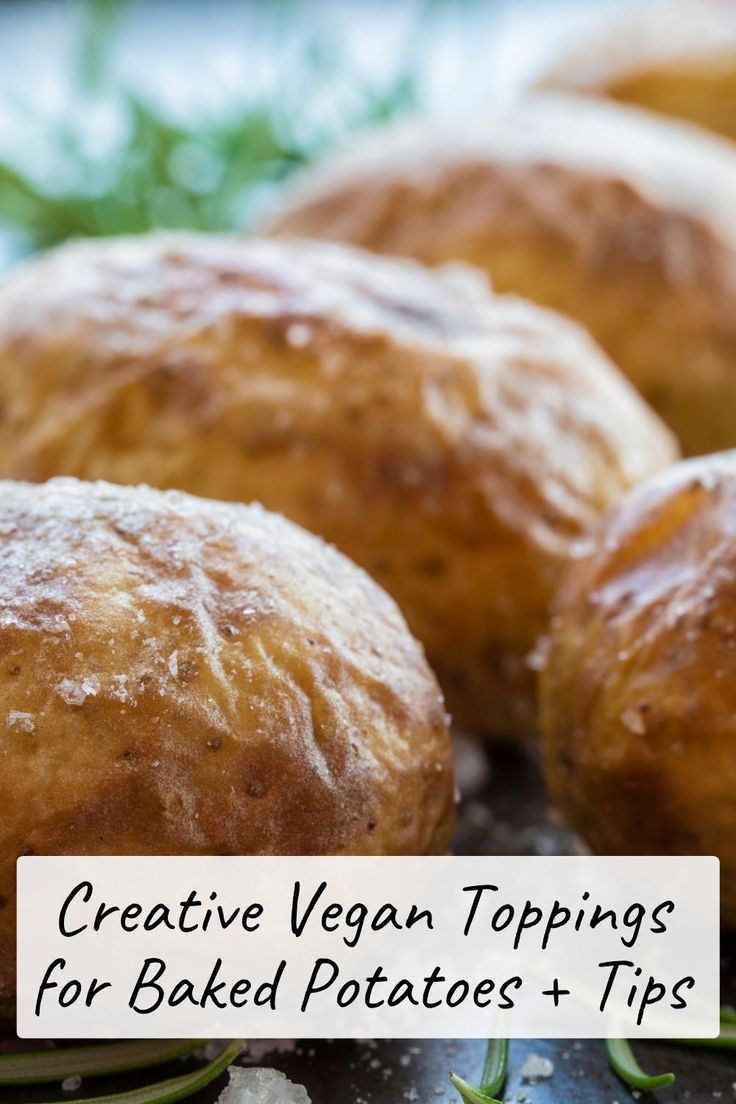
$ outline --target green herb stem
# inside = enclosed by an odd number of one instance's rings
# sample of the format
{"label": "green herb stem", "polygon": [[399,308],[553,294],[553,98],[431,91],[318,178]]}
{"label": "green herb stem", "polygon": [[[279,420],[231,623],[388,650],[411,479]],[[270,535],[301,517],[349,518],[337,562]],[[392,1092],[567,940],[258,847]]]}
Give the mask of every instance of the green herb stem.
{"label": "green herb stem", "polygon": [[[142,233],[152,229],[223,231],[243,229],[262,218],[281,183],[299,167],[312,162],[357,130],[383,122],[417,105],[420,88],[413,58],[401,51],[395,72],[378,82],[359,81],[349,63],[347,39],[329,21],[318,19],[307,0],[291,3],[288,19],[259,15],[253,26],[262,38],[260,53],[280,60],[274,79],[258,82],[226,109],[213,114],[200,111],[184,119],[126,85],[119,76],[111,58],[124,7],[112,0],[87,1],[85,21],[77,33],[77,65],[67,83],[72,91],[52,118],[22,105],[15,109],[28,137],[24,146],[0,152],[0,226],[12,230],[22,251],[50,246],[71,237]],[[111,116],[110,139],[98,146],[90,142],[89,116],[101,111]],[[25,146],[43,151],[43,158],[26,158]],[[431,24],[429,0],[426,16],[419,12],[418,25]],[[284,25],[289,26],[287,65],[284,41]],[[326,88],[330,90],[330,111],[323,109]]]}
{"label": "green herb stem", "polygon": [[148,1068],[187,1056],[206,1040],[148,1040],[109,1043],[39,1052],[21,1052],[0,1056],[0,1086],[40,1084],[63,1080],[74,1075],[89,1077]]}
{"label": "green herb stem", "polygon": [[613,1039],[605,1041],[610,1065],[618,1076],[631,1087],[644,1091],[652,1092],[674,1083],[675,1075],[671,1073],[651,1076],[645,1073],[639,1065],[627,1040],[623,1039]]}
{"label": "green herb stem", "polygon": [[449,1072],[449,1079],[465,1104],[500,1104],[496,1095],[501,1092],[507,1076],[509,1043],[507,1039],[489,1039],[480,1084],[477,1088],[472,1086],[453,1072]]}
{"label": "green herb stem", "polygon": [[158,1083],[117,1093],[87,1098],[84,1104],[173,1104],[192,1095],[205,1087],[222,1073],[234,1062],[245,1046],[245,1040],[232,1040],[215,1059],[196,1070]]}

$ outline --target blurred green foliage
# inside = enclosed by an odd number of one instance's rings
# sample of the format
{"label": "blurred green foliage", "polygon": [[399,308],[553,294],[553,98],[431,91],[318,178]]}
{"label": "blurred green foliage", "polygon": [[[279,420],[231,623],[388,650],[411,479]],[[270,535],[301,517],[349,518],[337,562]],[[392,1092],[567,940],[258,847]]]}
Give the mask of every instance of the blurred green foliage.
{"label": "blurred green foliage", "polygon": [[[14,158],[0,159],[0,223],[22,233],[22,248],[44,247],[73,236],[136,233],[157,227],[226,230],[245,226],[266,193],[298,167],[313,160],[351,131],[389,118],[417,103],[416,65],[422,35],[435,5],[429,0],[400,69],[382,87],[364,83],[350,68],[339,36],[316,17],[307,0],[275,0],[263,5],[258,31],[258,48],[283,59],[276,83],[218,115],[183,121],[118,81],[111,60],[111,50],[127,5],[119,0],[90,0],[84,5],[70,85],[77,107],[63,108],[57,119],[43,119],[29,111],[22,121],[32,147],[43,152],[42,171]],[[112,140],[90,137],[89,119],[100,111],[109,122],[102,130],[116,134]]]}

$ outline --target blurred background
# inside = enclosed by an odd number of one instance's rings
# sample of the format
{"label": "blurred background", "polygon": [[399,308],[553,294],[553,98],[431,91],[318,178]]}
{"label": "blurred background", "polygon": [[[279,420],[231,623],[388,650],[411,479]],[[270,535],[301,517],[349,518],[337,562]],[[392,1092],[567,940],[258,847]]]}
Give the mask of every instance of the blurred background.
{"label": "blurred background", "polygon": [[217,229],[244,228],[273,204],[280,186],[296,168],[334,147],[361,128],[410,111],[450,117],[482,106],[509,103],[562,46],[632,0],[31,0],[0,0],[0,267],[22,253],[74,236],[137,232],[153,227]]}

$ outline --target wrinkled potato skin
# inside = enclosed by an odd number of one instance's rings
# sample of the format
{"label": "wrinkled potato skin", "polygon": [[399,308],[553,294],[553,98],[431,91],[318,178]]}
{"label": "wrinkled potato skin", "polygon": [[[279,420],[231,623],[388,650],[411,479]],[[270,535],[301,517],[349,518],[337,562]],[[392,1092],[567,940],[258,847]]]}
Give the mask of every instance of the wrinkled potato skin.
{"label": "wrinkled potato skin", "polygon": [[680,464],[632,492],[602,524],[585,555],[569,570],[554,611],[546,665],[541,678],[541,723],[547,779],[556,806],[596,852],[619,854],[715,854],[721,859],[723,917],[730,926],[736,925],[736,517],[736,451]]}
{"label": "wrinkled potato skin", "polygon": [[736,207],[736,147],[700,129],[594,98],[550,95],[535,97],[506,113],[446,126],[418,123],[397,125],[392,135],[378,135],[303,177],[269,229],[277,234],[302,234],[346,241],[380,252],[408,256],[432,265],[458,259],[485,270],[496,292],[518,294],[580,321],[680,439],[684,453],[696,454],[736,445]]}
{"label": "wrinkled potato skin", "polygon": [[15,989],[15,861],[26,854],[442,854],[449,847],[453,815],[453,773],[446,717],[438,686],[394,603],[358,568],[320,540],[258,507],[209,502],[181,494],[61,479],[39,487],[0,481],[0,1016],[11,1013]]}
{"label": "wrinkled potato skin", "polygon": [[630,12],[613,20],[597,35],[588,36],[585,43],[562,58],[540,82],[542,88],[572,91],[603,96],[695,123],[733,140],[736,135],[736,6],[729,0],[666,0],[662,2],[640,4]]}
{"label": "wrinkled potato skin", "polygon": [[562,319],[517,300],[490,296],[481,277],[440,275],[405,262],[373,257],[341,246],[191,236],[69,246],[25,268],[0,291],[0,474],[37,481],[59,474],[179,488],[212,498],[261,502],[325,537],[367,569],[397,600],[437,673],[458,723],[505,737],[531,733],[535,726],[535,686],[525,659],[547,624],[547,606],[558,575],[583,534],[624,490],[672,460],[675,448],[668,433],[582,332]]}

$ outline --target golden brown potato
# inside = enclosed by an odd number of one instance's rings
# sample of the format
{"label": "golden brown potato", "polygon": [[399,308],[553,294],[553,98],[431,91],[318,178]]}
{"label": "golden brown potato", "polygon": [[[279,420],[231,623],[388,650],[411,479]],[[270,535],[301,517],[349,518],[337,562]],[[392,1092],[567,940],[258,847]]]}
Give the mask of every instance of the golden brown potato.
{"label": "golden brown potato", "polygon": [[690,126],[601,100],[543,95],[505,114],[432,129],[417,124],[396,128],[393,137],[381,136],[306,178],[272,230],[346,240],[383,252],[407,255],[431,264],[459,258],[487,271],[497,292],[511,291],[560,310],[582,322],[679,436],[687,453],[710,451],[736,443],[736,151],[731,144]]}
{"label": "golden brown potato", "polygon": [[452,768],[445,713],[437,684],[394,603],[358,568],[320,540],[259,507],[211,502],[183,494],[61,479],[39,486],[0,481],[0,975],[0,1012],[8,1012],[14,996],[15,859],[24,854],[404,854],[444,852],[449,844],[453,802]]}
{"label": "golden brown potato", "polygon": [[548,596],[579,538],[621,492],[673,459],[671,437],[581,331],[559,318],[516,300],[490,297],[481,279],[457,279],[335,245],[190,237],[140,239],[70,246],[31,265],[0,290],[0,474],[40,481],[56,473],[180,488],[214,498],[260,501],[329,539],[371,572],[396,598],[437,671],[458,721],[471,728],[508,735],[531,730],[535,713],[534,680],[524,661],[546,623]]}
{"label": "golden brown potato", "polygon": [[646,1],[605,25],[599,34],[589,35],[585,42],[565,55],[540,82],[542,87],[569,90],[604,96],[697,123],[732,139],[736,139],[736,4],[731,0],[666,0],[656,3]]}
{"label": "golden brown potato", "polygon": [[723,918],[733,926],[736,918],[736,451],[682,463],[630,493],[602,523],[586,554],[570,568],[558,600],[542,680],[541,713],[547,776],[553,797],[566,819],[600,853],[647,854],[705,853],[721,856]]}

